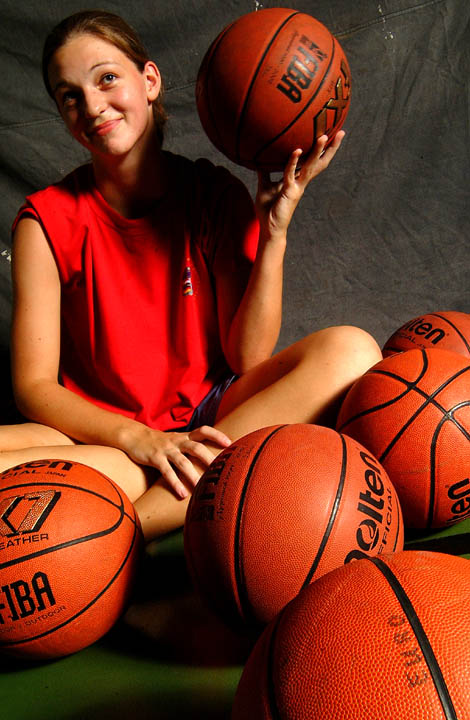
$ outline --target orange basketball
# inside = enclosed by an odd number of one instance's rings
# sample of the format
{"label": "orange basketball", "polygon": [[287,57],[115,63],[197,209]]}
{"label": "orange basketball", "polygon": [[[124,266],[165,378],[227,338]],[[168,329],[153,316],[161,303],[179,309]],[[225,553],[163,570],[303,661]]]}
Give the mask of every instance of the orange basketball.
{"label": "orange basketball", "polygon": [[76,462],[48,459],[21,464],[0,474],[0,652],[28,659],[48,659],[67,655],[88,646],[106,633],[121,615],[129,599],[140,553],[141,537],[140,525],[130,501],[114,482],[96,470]]}
{"label": "orange basketball", "polygon": [[470,314],[456,311],[443,311],[430,313],[419,316],[409,321],[396,330],[386,342],[383,349],[383,356],[387,357],[392,354],[418,348],[435,348],[450,350],[470,358]]}
{"label": "orange basketball", "polygon": [[233,704],[232,720],[316,720],[320,718],[331,720],[470,720],[470,691],[468,681],[470,674],[470,562],[464,558],[420,551],[406,551],[378,558],[365,559],[335,570],[303,590],[265,630],[258,640],[244,669]]}
{"label": "orange basketball", "polygon": [[308,14],[284,8],[268,8],[246,14],[226,27],[211,44],[201,64],[196,82],[196,103],[202,125],[212,143],[232,161],[252,169],[282,170],[292,151],[299,148],[308,153],[318,137],[326,133],[331,140],[343,124],[349,109],[351,81],[349,65],[341,46],[326,27]]}
{"label": "orange basketball", "polygon": [[356,442],[328,428],[304,424],[292,424],[260,429],[240,439],[220,454],[201,478],[190,501],[184,531],[184,543],[188,566],[196,588],[214,610],[230,624],[254,628],[266,623],[305,586],[336,567],[361,557],[399,550],[403,548],[403,522],[395,491],[385,472],[373,456]]}
{"label": "orange basketball", "polygon": [[338,416],[337,429],[364,444],[384,466],[398,493],[406,526],[417,528],[437,528],[450,525],[470,515],[470,359],[449,351],[436,349],[409,351],[391,356],[378,363],[354,383],[344,401]]}

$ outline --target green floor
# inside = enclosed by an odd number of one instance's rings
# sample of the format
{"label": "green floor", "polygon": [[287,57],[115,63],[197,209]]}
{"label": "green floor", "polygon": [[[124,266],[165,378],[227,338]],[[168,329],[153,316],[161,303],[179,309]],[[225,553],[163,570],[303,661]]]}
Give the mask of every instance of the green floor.
{"label": "green floor", "polygon": [[[7,659],[0,660],[0,719],[11,720],[141,720],[229,719],[232,701],[249,647],[245,640],[233,634],[208,613],[192,592],[185,570],[181,533],[151,546],[135,599],[124,620],[98,643],[72,656],[53,662],[26,666]],[[425,549],[462,555],[470,558],[470,519],[450,528],[431,535],[417,533],[407,538],[407,548]]]}

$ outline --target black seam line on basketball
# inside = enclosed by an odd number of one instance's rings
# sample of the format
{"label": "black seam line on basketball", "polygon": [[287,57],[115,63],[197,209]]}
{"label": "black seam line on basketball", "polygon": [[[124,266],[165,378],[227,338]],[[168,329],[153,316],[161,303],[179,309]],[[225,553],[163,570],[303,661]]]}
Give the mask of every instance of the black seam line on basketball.
{"label": "black seam line on basketball", "polygon": [[436,461],[435,452],[436,448],[438,431],[447,418],[442,418],[435,429],[431,439],[430,456],[430,474],[429,501],[427,522],[426,527],[431,528],[435,512],[436,482]]}
{"label": "black seam line on basketball", "polygon": [[446,418],[452,410],[447,410],[436,401],[435,402],[435,397],[457,378],[465,373],[470,371],[470,365],[461,370],[453,376],[449,378],[438,388],[430,395],[428,395],[417,388],[413,389],[423,397],[427,397],[425,401],[415,412],[401,428],[378,459],[380,463],[383,461],[399,439],[422,412],[427,407],[431,404],[442,412]]}
{"label": "black seam line on basketball", "polygon": [[458,430],[462,431],[466,438],[470,441],[470,435],[453,416],[454,412],[462,407],[470,406],[470,400],[460,403],[445,414],[438,423],[435,429],[431,440],[430,449],[430,478],[429,501],[427,524],[426,528],[431,529],[436,509],[435,507],[436,495],[436,454],[437,440],[443,425],[447,422],[451,422]]}
{"label": "black seam line on basketball", "polygon": [[395,492],[396,518],[397,516],[397,529],[394,544],[392,553],[393,552],[395,552],[397,548],[398,542],[400,536],[401,524],[400,520],[401,516],[401,507],[399,501],[398,496]]}
{"label": "black seam line on basketball", "polygon": [[11,567],[32,559],[38,557],[86,542],[108,535],[116,530],[122,523],[123,519],[126,515],[124,512],[124,508],[122,507],[119,519],[113,526],[95,533],[61,543],[55,545],[14,559],[0,564],[0,571],[8,567]]}
{"label": "black seam line on basketball", "polygon": [[[335,45],[334,38],[332,38],[332,48],[330,60],[321,80],[315,92],[305,106],[291,122],[286,126],[283,129],[280,133],[258,150],[253,159],[255,162],[263,152],[273,144],[293,126],[298,120],[308,109],[311,105],[324,85],[327,76],[334,59],[335,53]],[[312,140],[315,144],[316,137]]]}
{"label": "black seam line on basketball", "polygon": [[428,366],[427,356],[424,354],[423,361],[423,366],[416,380],[412,381],[408,381],[400,376],[389,371],[373,369],[368,371],[368,374],[373,375],[383,375],[397,380],[404,384],[406,389],[400,394],[389,401],[360,412],[350,418],[339,427],[337,431],[342,432],[347,425],[359,419],[391,405],[406,396],[420,381],[425,374]]}
{"label": "black seam line on basketball", "polygon": [[[28,474],[29,475],[36,475],[36,470],[45,469],[57,469],[52,464],[58,464],[69,465],[71,468],[79,466],[86,468],[88,467],[82,463],[77,463],[73,461],[67,461],[62,459],[49,457],[49,458],[22,464],[14,466],[5,470],[0,476],[12,474],[12,481],[18,475]],[[121,489],[109,477],[97,470],[94,470],[106,483],[115,494],[121,499]],[[61,484],[63,481],[43,480],[39,480],[39,484]],[[58,470],[54,473],[50,473],[50,475],[57,475],[64,476],[67,470],[61,472]],[[38,462],[43,463],[49,463],[46,465],[34,465]],[[95,493],[96,494],[109,502],[108,498]],[[30,482],[34,484],[34,478]],[[67,486],[66,481],[62,485]],[[65,480],[69,479],[65,476]],[[86,489],[80,487],[80,489]]]}
{"label": "black seam line on basketball", "polygon": [[[377,406],[364,412],[364,414],[380,409],[394,403],[405,395],[411,390],[415,391],[419,395],[427,400],[444,414],[448,414],[455,409],[448,410],[436,400],[436,396],[458,377],[466,372],[470,371],[470,363],[468,366],[462,369],[456,374],[447,379],[439,388],[430,395],[415,384],[410,382],[407,391],[401,395],[397,396],[383,405]],[[399,376],[389,372],[374,371],[374,374],[379,374],[388,376],[406,383],[407,381]]]}
{"label": "black seam line on basketball", "polygon": [[347,463],[347,446],[344,437],[340,434],[342,446],[342,461],[338,484],[335,499],[330,514],[326,528],[318,548],[318,550],[311,567],[300,589],[302,589],[311,583],[313,577],[317,569],[324,552],[332,531],[338,512],[344,489]]}
{"label": "black seam line on basketball", "polygon": [[458,335],[464,344],[468,352],[470,353],[470,345],[467,341],[465,337],[461,332],[457,326],[447,318],[437,313],[430,313],[431,317],[436,317],[449,325]]}
{"label": "black seam line on basketball", "polygon": [[19,645],[25,645],[33,641],[47,636],[53,633],[72,622],[81,615],[83,614],[99,600],[107,591],[121,573],[127,562],[136,542],[137,532],[137,527],[134,525],[134,534],[126,555],[123,561],[113,577],[109,581],[107,585],[83,608],[73,616],[57,626],[30,638],[3,643],[0,639],[0,647],[7,648]]}
{"label": "black seam line on basketball", "polygon": [[403,610],[409,622],[420,647],[424,658],[432,677],[443,710],[445,714],[445,720],[459,720],[446,683],[430,642],[418,616],[408,595],[396,576],[386,563],[376,557],[366,559],[374,564],[383,575],[390,586]]}
{"label": "black seam line on basketball", "polygon": [[409,392],[413,391],[425,398],[425,402],[418,409],[392,440],[388,447],[385,450],[377,459],[382,462],[395,444],[408,427],[425,408],[430,404],[440,410],[445,416],[454,410],[447,410],[435,399],[437,395],[456,379],[465,373],[470,371],[470,365],[465,367],[449,378],[438,388],[430,395],[417,387],[417,383],[422,379],[428,367],[427,355],[425,350],[421,350],[424,362],[422,371],[415,381],[408,381],[392,372],[376,369],[369,370],[369,373],[387,376],[397,380],[407,385],[407,389],[403,392],[385,403],[375,406],[353,416],[341,425],[337,430],[348,432],[344,429],[351,423],[360,418],[378,411],[393,404],[404,397]]}
{"label": "black seam line on basketball", "polygon": [[[53,482],[47,481],[32,481],[29,483],[25,483],[13,485],[5,487],[0,487],[0,492],[4,492],[21,488],[27,488],[32,486],[36,487],[39,485],[45,485],[55,487],[64,487],[81,491],[98,497],[122,512],[124,507],[122,502],[119,504],[95,491],[79,486],[68,483]],[[134,525],[136,523],[136,519],[125,511],[124,514]],[[118,492],[118,497],[122,497],[119,494]]]}
{"label": "black seam line on basketball", "polygon": [[269,50],[277,37],[286,24],[294,17],[300,13],[297,10],[287,17],[276,30],[264,51],[260,60],[254,72],[247,92],[245,98],[238,122],[237,127],[235,149],[235,154],[238,162],[240,162],[240,152],[239,152],[241,133],[251,93],[259,71]]}
{"label": "black seam line on basketball", "polygon": [[444,419],[451,420],[453,423],[460,431],[465,437],[466,439],[470,441],[470,432],[462,425],[458,419],[454,417],[454,414],[463,407],[466,407],[470,405],[470,400],[466,400],[454,406],[449,410],[446,411]]}
{"label": "black seam line on basketball", "polygon": [[[70,482],[66,482],[55,480],[38,479],[32,478],[33,479],[5,487],[0,486],[0,490],[2,491],[19,488],[41,485],[46,485],[56,487],[67,487],[89,493],[94,495],[117,507],[121,507],[114,502],[114,501],[106,497],[95,490],[83,487],[83,486],[72,484]],[[102,477],[107,480],[111,488],[117,495],[121,501],[121,493],[117,491],[113,483],[112,483],[103,475]]]}
{"label": "black seam line on basketball", "polygon": [[287,425],[281,425],[273,430],[264,440],[258,449],[247,472],[240,496],[240,499],[237,511],[234,539],[234,570],[238,596],[242,612],[246,620],[253,619],[250,611],[249,606],[244,579],[243,570],[241,566],[240,547],[239,548],[240,541],[242,517],[244,504],[253,472],[259,458],[266,445],[272,437]]}

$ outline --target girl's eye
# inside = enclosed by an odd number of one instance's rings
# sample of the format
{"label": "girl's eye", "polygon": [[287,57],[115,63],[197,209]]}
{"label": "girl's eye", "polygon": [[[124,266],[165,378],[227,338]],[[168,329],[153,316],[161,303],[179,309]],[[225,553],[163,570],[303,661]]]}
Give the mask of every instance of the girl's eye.
{"label": "girl's eye", "polygon": [[76,93],[72,91],[67,91],[62,94],[61,101],[63,106],[69,106],[75,104],[76,104],[77,100],[77,93]]}
{"label": "girl's eye", "polygon": [[106,85],[112,83],[116,78],[116,76],[112,73],[106,73],[102,78],[102,83]]}

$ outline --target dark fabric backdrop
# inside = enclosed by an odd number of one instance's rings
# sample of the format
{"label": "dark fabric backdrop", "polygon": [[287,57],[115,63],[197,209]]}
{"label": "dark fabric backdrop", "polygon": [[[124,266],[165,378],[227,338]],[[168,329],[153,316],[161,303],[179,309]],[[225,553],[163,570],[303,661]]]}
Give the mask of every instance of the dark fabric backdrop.
{"label": "dark fabric backdrop", "polygon": [[[470,311],[469,264],[469,148],[470,2],[464,0],[307,0],[288,2],[288,6],[314,15],[336,34],[347,54],[352,72],[352,106],[346,123],[347,137],[332,167],[311,185],[292,222],[286,264],[284,322],[279,348],[322,326],[345,323],[363,326],[382,343],[403,322],[427,311],[450,310]],[[3,393],[3,419],[9,419],[11,404],[8,363],[8,341],[11,304],[10,263],[10,225],[25,194],[56,180],[86,158],[84,151],[69,139],[41,83],[40,66],[42,42],[49,29],[67,14],[92,6],[70,0],[49,0],[48,4],[25,0],[2,0],[0,7],[0,75],[3,89],[0,112],[0,353]],[[137,28],[162,72],[166,87],[166,103],[170,118],[165,147],[190,157],[205,156],[229,167],[254,191],[254,174],[231,164],[210,145],[201,128],[194,102],[195,77],[206,48],[221,29],[240,15],[264,7],[283,6],[287,3],[240,0],[141,0],[133,2],[103,0],[95,6],[120,14]]]}

